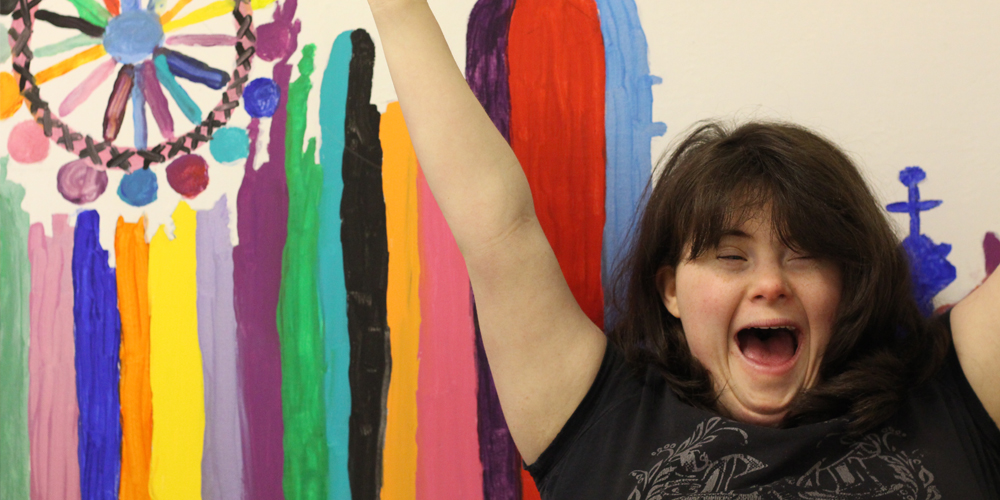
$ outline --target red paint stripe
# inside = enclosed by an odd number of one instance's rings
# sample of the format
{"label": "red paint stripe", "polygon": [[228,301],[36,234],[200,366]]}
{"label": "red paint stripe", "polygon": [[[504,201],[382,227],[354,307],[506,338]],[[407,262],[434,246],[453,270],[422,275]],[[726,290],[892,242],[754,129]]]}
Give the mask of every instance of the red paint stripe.
{"label": "red paint stripe", "polygon": [[105,4],[109,12],[112,16],[116,16],[120,14],[120,0],[105,0]]}
{"label": "red paint stripe", "polygon": [[523,166],[532,189],[537,216],[554,250],[571,290],[583,309],[596,324],[603,327],[603,301],[601,283],[601,254],[605,191],[604,50],[597,7],[593,0],[518,0],[512,15],[508,46],[511,105],[511,145]]}

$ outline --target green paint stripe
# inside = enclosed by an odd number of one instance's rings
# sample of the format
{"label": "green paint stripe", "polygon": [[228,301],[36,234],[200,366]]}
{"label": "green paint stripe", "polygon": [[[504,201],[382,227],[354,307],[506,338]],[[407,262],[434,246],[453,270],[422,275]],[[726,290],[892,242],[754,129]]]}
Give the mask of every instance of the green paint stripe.
{"label": "green paint stripe", "polygon": [[309,140],[308,147],[303,154],[308,97],[312,87],[310,77],[314,69],[315,44],[304,46],[298,68],[301,76],[290,85],[288,92],[286,151],[285,165],[289,197],[288,234],[283,255],[282,278],[278,311],[278,326],[281,346],[282,368],[282,399],[284,422],[284,492],[288,500],[326,500],[328,492],[328,454],[325,418],[325,404],[322,380],[325,373],[324,343],[319,312],[318,269],[319,200],[323,181],[322,167],[315,162],[316,144],[315,138]]}
{"label": "green paint stripe", "polygon": [[0,373],[0,456],[3,464],[0,468],[0,500],[17,500],[29,498],[29,465],[30,453],[28,431],[28,361],[30,266],[28,255],[28,238],[29,216],[20,208],[26,192],[22,186],[7,180],[7,166],[9,157],[0,158],[0,312]]}
{"label": "green paint stripe", "polygon": [[92,37],[82,33],[58,42],[47,45],[34,50],[34,57],[48,57],[62,53],[78,47],[98,45],[102,43],[101,39]]}
{"label": "green paint stripe", "polygon": [[110,18],[112,17],[107,9],[94,0],[69,0],[76,8],[80,17],[93,24],[102,27],[106,27]]}

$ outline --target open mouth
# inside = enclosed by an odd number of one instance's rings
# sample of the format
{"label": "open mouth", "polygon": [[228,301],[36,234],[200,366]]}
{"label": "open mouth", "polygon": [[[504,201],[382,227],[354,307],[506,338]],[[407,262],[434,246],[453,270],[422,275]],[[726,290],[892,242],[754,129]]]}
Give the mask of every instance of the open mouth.
{"label": "open mouth", "polygon": [[799,344],[798,332],[795,327],[787,326],[777,327],[751,327],[740,330],[737,334],[737,340],[740,351],[748,359],[758,364],[771,367],[781,366],[794,358],[798,350]]}

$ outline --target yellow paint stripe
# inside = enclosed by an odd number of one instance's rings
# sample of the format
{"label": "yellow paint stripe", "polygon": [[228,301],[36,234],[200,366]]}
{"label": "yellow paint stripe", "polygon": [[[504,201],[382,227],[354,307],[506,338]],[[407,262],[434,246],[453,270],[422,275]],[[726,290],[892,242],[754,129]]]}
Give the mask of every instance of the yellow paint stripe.
{"label": "yellow paint stripe", "polygon": [[106,52],[103,45],[96,45],[88,49],[63,60],[35,74],[35,78],[36,84],[40,85],[66,73],[84,64],[91,62],[104,56]]}
{"label": "yellow paint stripe", "polygon": [[196,213],[182,201],[172,215],[175,227],[173,240],[169,240],[160,226],[149,246],[150,359],[150,376],[152,392],[153,418],[152,454],[150,468],[150,492],[152,500],[188,500],[201,498],[201,467],[205,423],[204,390],[201,355],[198,338],[196,258]]}
{"label": "yellow paint stripe", "polygon": [[[163,22],[163,29],[165,33],[169,32],[194,24],[228,14],[232,13],[235,6],[234,0],[219,0],[194,11],[180,19]],[[261,9],[275,2],[277,0],[252,0],[251,5],[254,10]]]}
{"label": "yellow paint stripe", "polygon": [[389,253],[387,302],[387,319],[390,331],[392,370],[388,392],[385,446],[383,454],[383,485],[380,500],[415,499],[417,459],[416,433],[417,423],[416,393],[419,364],[418,355],[420,322],[419,281],[420,269],[418,239],[417,187],[417,161],[398,103],[391,103],[381,118],[380,136],[383,152],[383,189],[386,207],[387,236]]}
{"label": "yellow paint stripe", "polygon": [[162,26],[170,22],[185,6],[189,4],[193,0],[178,0],[178,2],[167,12],[160,16],[160,22]]}

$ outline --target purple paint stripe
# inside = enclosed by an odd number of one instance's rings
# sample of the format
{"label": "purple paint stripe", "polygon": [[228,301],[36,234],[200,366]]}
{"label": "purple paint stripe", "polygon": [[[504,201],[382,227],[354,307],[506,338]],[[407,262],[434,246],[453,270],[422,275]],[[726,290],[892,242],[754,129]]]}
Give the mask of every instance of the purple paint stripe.
{"label": "purple paint stripe", "polygon": [[168,140],[174,140],[175,138],[173,127],[173,121],[166,98],[160,86],[155,67],[150,60],[141,64],[137,69],[136,73],[141,75],[139,81],[141,85],[141,89],[146,101],[163,137]]}
{"label": "purple paint stripe", "polygon": [[246,499],[251,500],[280,500],[284,498],[282,481],[284,461],[280,350],[276,316],[281,278],[282,254],[287,235],[288,195],[284,165],[285,133],[287,91],[292,68],[286,64],[277,64],[274,69],[274,79],[281,90],[281,103],[272,118],[268,148],[270,160],[255,171],[254,167],[259,121],[253,120],[250,126],[250,152],[245,165],[245,175],[237,197],[237,225],[240,244],[234,248],[234,292],[239,350],[239,376],[244,406],[243,433],[243,477]]}
{"label": "purple paint stripe", "polygon": [[30,377],[29,400],[29,431],[31,447],[31,499],[63,499],[72,500],[81,498],[77,424],[79,415],[76,390],[76,371],[74,363],[73,310],[73,286],[71,270],[73,245],[73,228],[67,224],[67,215],[54,215],[52,222],[52,237],[47,237],[40,222],[32,225],[29,232],[29,256],[31,267],[29,369]]}
{"label": "purple paint stripe", "polygon": [[202,353],[204,371],[206,422],[202,471],[202,495],[205,500],[238,500],[243,498],[243,453],[240,429],[241,401],[238,384],[236,322],[233,300],[233,261],[226,196],[224,195],[211,210],[198,212],[197,217],[197,260],[199,341]]}
{"label": "purple paint stripe", "polygon": [[[510,137],[510,94],[508,81],[507,48],[510,20],[515,0],[479,0],[471,11],[467,34],[466,78],[475,94],[502,135],[509,141]],[[477,398],[479,421],[480,458],[483,466],[483,486],[484,500],[515,500],[521,498],[520,469],[520,459],[509,433],[499,402],[483,346],[477,318],[475,322],[478,386]]]}
{"label": "purple paint stripe", "polygon": [[988,232],[984,239],[983,245],[985,256],[985,264],[987,276],[993,273],[1000,264],[1000,240],[996,233]]}
{"label": "purple paint stripe", "polygon": [[220,34],[209,34],[207,35],[179,35],[168,37],[165,42],[168,45],[201,46],[233,46],[239,40],[235,36]]}

